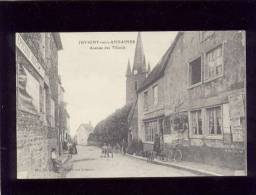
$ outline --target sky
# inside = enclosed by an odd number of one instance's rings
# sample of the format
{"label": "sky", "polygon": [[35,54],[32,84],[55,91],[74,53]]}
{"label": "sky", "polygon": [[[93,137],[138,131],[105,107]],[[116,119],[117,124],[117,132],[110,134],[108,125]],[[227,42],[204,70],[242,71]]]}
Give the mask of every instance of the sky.
{"label": "sky", "polygon": [[[138,32],[86,32],[82,33],[78,33],[60,33],[63,49],[58,53],[59,59],[59,73],[61,77],[61,81],[65,91],[64,97],[70,117],[71,135],[75,135],[76,130],[81,123],[88,123],[90,120],[94,127],[98,122],[102,120],[119,108],[125,105],[126,89],[126,79],[125,75],[129,58],[132,67],[137,36]],[[165,52],[170,46],[175,37],[176,32],[172,31],[166,32],[141,32],[141,36],[146,60],[146,64],[150,63],[151,69],[158,63]],[[124,43],[111,43],[111,41],[127,41]]]}

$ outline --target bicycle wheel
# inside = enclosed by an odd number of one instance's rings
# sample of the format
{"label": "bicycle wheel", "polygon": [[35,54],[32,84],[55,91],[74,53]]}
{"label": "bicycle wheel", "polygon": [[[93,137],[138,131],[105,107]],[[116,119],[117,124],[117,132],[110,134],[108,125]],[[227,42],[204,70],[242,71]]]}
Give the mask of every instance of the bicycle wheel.
{"label": "bicycle wheel", "polygon": [[169,150],[167,153],[167,161],[172,161],[173,159],[173,150]]}
{"label": "bicycle wheel", "polygon": [[174,160],[177,161],[181,161],[182,159],[182,153],[180,149],[176,149],[176,151],[174,153]]}

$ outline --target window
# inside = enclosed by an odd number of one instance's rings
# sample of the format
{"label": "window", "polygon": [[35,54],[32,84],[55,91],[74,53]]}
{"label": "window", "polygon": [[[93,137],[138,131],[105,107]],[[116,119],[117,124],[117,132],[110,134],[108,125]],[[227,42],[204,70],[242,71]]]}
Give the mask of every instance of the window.
{"label": "window", "polygon": [[221,108],[219,105],[218,107],[210,108],[206,109],[206,127],[210,135],[218,135],[222,134],[222,117]]}
{"label": "window", "polygon": [[156,105],[158,104],[158,86],[157,85],[153,87],[153,95],[154,101],[153,101],[155,106]]}
{"label": "window", "polygon": [[27,77],[25,78],[27,78],[26,87],[26,91],[30,96],[32,98],[32,102],[36,110],[39,111],[40,109],[40,100],[39,102],[40,94],[40,85],[36,78],[25,68],[24,69],[25,73]]}
{"label": "window", "polygon": [[144,110],[148,110],[148,91],[147,91],[145,92],[144,93]]}
{"label": "window", "polygon": [[198,111],[192,111],[190,117],[191,115],[191,130],[192,134],[197,135],[202,135],[202,121],[201,110],[196,110]]}
{"label": "window", "polygon": [[145,122],[145,141],[153,142],[154,140],[154,136],[157,131],[157,120],[153,120],[155,121]]}
{"label": "window", "polygon": [[193,85],[201,82],[201,57],[198,58],[193,61],[189,63],[189,75],[190,85]]}
{"label": "window", "polygon": [[205,77],[206,80],[218,77],[218,76],[222,75],[223,71],[223,62],[222,49],[222,45],[210,51],[206,54],[206,58]]}
{"label": "window", "polygon": [[135,91],[137,91],[137,81],[135,81]]}

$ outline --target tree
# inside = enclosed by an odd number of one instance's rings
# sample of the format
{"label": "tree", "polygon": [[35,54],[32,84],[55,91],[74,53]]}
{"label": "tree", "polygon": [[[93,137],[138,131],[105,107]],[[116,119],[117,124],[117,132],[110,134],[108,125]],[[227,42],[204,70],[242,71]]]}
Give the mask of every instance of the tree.
{"label": "tree", "polygon": [[128,125],[127,120],[129,113],[131,109],[131,105],[127,105],[117,110],[105,119],[101,121],[96,125],[93,133],[89,135],[88,141],[89,140],[99,142],[102,144],[105,142],[105,143],[109,143],[113,145],[117,143],[121,143],[122,139],[127,139],[128,129]]}

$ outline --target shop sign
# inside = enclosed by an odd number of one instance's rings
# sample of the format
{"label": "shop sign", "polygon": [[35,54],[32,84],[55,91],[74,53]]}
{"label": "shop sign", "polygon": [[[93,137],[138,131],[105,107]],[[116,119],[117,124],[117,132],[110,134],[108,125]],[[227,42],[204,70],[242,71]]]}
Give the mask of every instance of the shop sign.
{"label": "shop sign", "polygon": [[245,112],[244,109],[245,109],[244,105],[243,94],[236,94],[238,95],[233,95],[229,97],[230,111],[230,117],[231,119],[236,118],[244,117],[245,116]]}
{"label": "shop sign", "polygon": [[245,116],[244,95],[243,97],[243,94],[236,94],[229,97],[230,117],[231,126],[233,142],[243,142],[244,140],[244,136],[243,127],[241,121]]}
{"label": "shop sign", "polygon": [[19,33],[16,33],[16,45],[18,48],[23,54],[31,64],[41,77],[44,78],[45,76],[45,72],[43,68],[31,50],[23,39]]}
{"label": "shop sign", "polygon": [[232,138],[233,142],[243,142],[244,140],[244,136],[243,129],[241,128],[233,128],[232,131]]}

